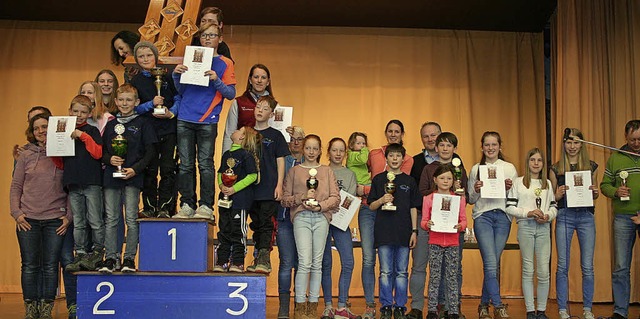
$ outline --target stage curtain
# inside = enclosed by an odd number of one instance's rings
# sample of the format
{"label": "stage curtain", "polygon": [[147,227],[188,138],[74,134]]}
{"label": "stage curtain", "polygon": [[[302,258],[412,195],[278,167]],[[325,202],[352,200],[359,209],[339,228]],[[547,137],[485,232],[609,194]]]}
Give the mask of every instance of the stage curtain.
{"label": "stage curtain", "polygon": [[[304,127],[306,132],[319,134],[325,143],[334,136],[346,138],[354,131],[368,132],[371,149],[384,144],[384,125],[391,119],[401,119],[406,126],[405,145],[410,156],[422,150],[419,132],[422,122],[438,121],[445,131],[453,131],[459,138],[458,152],[469,170],[481,157],[480,136],[487,130],[500,131],[504,142],[502,149],[509,161],[513,162],[521,174],[524,168],[523,157],[531,147],[544,147],[543,37],[541,33],[527,33],[393,29],[307,27],[239,26],[227,25],[224,38],[231,48],[235,63],[238,96],[245,90],[249,67],[258,62],[270,67],[274,94],[281,105],[294,107],[294,124]],[[25,142],[26,110],[35,105],[47,105],[56,114],[66,114],[70,101],[83,81],[94,78],[99,69],[111,67],[122,80],[123,69],[109,64],[109,44],[112,36],[121,29],[136,30],[137,25],[0,21],[0,73],[6,79],[0,87],[4,115],[0,120],[4,138],[0,139],[1,158],[5,169],[0,172],[0,186],[4,194],[8,194],[12,169],[11,146]],[[0,262],[0,291],[20,292],[20,261],[14,222],[6,211],[0,222],[1,257]],[[518,250],[505,252],[502,261],[502,292],[506,295],[521,295],[520,255]],[[464,250],[464,281],[463,294],[481,295],[482,263],[478,250]],[[362,295],[360,250],[355,248],[355,266],[350,295]],[[268,295],[277,295],[277,255],[275,249],[272,258],[274,271],[268,279]],[[339,270],[337,252],[333,270],[336,283]],[[508,242],[517,242],[515,223]],[[217,145],[219,151],[224,124],[220,124]],[[222,116],[225,120],[229,101],[226,101]],[[1,202],[8,211],[8,195]],[[467,216],[472,227],[470,205]],[[218,151],[215,156],[217,162],[221,155]]]}
{"label": "stage curtain", "polygon": [[[562,133],[565,127],[576,127],[582,130],[587,140],[615,147],[625,145],[624,126],[628,120],[639,118],[640,111],[640,41],[640,3],[636,1],[600,1],[596,0],[582,1],[558,1],[557,15],[552,19],[552,65],[554,75],[552,85],[552,105],[554,141],[554,161],[560,158]],[[610,200],[602,195],[596,202],[596,208],[595,289],[594,301],[612,301],[612,291],[611,276],[613,265],[612,221],[613,213]],[[570,300],[582,301],[582,292],[579,246],[575,236],[572,246],[571,268],[569,274]],[[631,302],[640,302],[640,268],[638,264],[640,256],[640,245],[635,244],[631,273]],[[601,181],[610,151],[597,147],[587,146],[591,158],[599,164],[597,178]],[[555,295],[555,285],[552,285],[552,295]],[[552,265],[556,265],[555,256]]]}

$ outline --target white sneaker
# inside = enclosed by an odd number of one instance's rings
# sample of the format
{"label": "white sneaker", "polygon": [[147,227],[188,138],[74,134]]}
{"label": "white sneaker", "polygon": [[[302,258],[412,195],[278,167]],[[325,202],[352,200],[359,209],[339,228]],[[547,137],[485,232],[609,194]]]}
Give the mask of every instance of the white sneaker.
{"label": "white sneaker", "polygon": [[595,318],[594,314],[590,311],[585,310],[584,312],[583,310],[583,318],[586,319],[595,319]]}
{"label": "white sneaker", "polygon": [[192,218],[201,218],[213,220],[214,219],[213,214],[213,210],[209,207],[205,205],[201,205],[196,209],[195,213]]}
{"label": "white sneaker", "polygon": [[567,310],[559,310],[559,318],[562,319],[569,319],[571,317],[568,313]]}
{"label": "white sneaker", "polygon": [[187,204],[185,203],[181,206],[180,210],[171,218],[184,219],[191,218],[194,214],[194,210]]}

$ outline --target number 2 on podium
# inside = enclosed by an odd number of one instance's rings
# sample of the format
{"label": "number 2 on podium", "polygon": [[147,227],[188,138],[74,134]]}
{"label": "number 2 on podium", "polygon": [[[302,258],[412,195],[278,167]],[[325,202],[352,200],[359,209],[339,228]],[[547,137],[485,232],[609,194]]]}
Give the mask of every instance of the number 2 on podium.
{"label": "number 2 on podium", "polygon": [[168,236],[172,237],[171,238],[171,260],[175,260],[177,259],[176,254],[176,247],[177,235],[176,228],[171,228],[168,232]]}

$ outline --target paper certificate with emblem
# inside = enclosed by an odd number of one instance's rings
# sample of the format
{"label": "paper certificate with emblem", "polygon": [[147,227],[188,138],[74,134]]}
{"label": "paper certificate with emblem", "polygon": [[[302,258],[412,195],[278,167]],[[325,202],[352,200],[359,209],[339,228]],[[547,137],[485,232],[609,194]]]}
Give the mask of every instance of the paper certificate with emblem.
{"label": "paper certificate with emblem", "polygon": [[75,141],[71,137],[72,132],[75,130],[77,117],[75,116],[50,116],[49,120],[47,132],[46,155],[49,156],[75,156]]}
{"label": "paper certificate with emblem", "polygon": [[445,194],[433,193],[433,199],[431,217],[433,224],[430,228],[431,231],[446,233],[457,233],[458,229],[453,228],[458,224],[460,207],[460,196],[448,195]]}
{"label": "paper certificate with emblem", "polygon": [[290,142],[290,135],[286,132],[286,128],[292,125],[293,111],[292,107],[278,105],[274,111],[274,116],[271,117],[268,122],[270,126],[282,132],[287,142]]}
{"label": "paper certificate with emblem", "polygon": [[483,183],[480,193],[482,198],[506,199],[506,191],[504,170],[502,166],[492,165],[479,165],[479,178]]}
{"label": "paper certificate with emblem", "polygon": [[214,52],[213,48],[202,47],[198,46],[187,46],[185,49],[183,64],[188,67],[188,70],[181,75],[180,80],[180,84],[189,84],[201,86],[208,86],[210,82],[209,77],[205,75],[205,72],[211,70]]}
{"label": "paper certificate with emblem", "polygon": [[332,219],[330,224],[344,231],[348,229],[349,225],[355,214],[358,210],[360,206],[361,202],[360,198],[352,195],[343,190],[340,190],[340,201],[339,208],[338,212],[332,215]]}
{"label": "paper certificate with emblem", "polygon": [[567,207],[589,207],[593,206],[593,197],[592,192],[589,188],[592,184],[591,171],[577,171],[565,172],[565,183],[568,187],[566,193]]}

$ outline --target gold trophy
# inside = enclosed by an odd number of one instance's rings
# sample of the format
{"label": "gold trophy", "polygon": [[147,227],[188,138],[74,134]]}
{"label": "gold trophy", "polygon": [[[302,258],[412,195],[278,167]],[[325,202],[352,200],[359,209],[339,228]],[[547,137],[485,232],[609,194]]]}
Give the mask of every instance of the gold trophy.
{"label": "gold trophy", "polygon": [[534,191],[535,197],[536,195],[535,201],[537,209],[540,209],[541,207],[541,201],[542,203],[541,197],[540,197],[542,193],[542,189],[540,188],[536,188]]}
{"label": "gold trophy", "polygon": [[[233,186],[237,180],[238,176],[234,172],[232,168],[236,166],[236,162],[234,158],[228,158],[227,163],[228,167],[221,176],[221,179],[224,186],[229,187]],[[233,202],[226,193],[223,198],[224,199],[219,199],[218,203],[219,207],[227,208],[231,208]]]}
{"label": "gold trophy", "polygon": [[[114,130],[117,136],[112,139],[111,144],[114,154],[115,155],[120,157],[124,159],[125,155],[126,157],[128,143],[127,139],[122,136],[126,130],[124,124],[115,124]],[[121,165],[118,165],[116,171],[112,173],[113,178],[125,178],[126,176],[123,170]]]}
{"label": "gold trophy", "polygon": [[[462,163],[460,159],[458,158],[453,158],[451,162],[454,167],[454,173],[456,180],[462,183],[461,179],[462,175],[462,172],[460,167]],[[460,188],[456,188],[455,193],[458,194],[464,194],[464,189],[461,183],[460,187],[461,186]]]}
{"label": "gold trophy", "polygon": [[[157,89],[157,96],[161,96],[161,88],[163,81],[162,82],[162,77],[166,74],[166,70],[163,68],[157,67],[153,67],[150,72],[156,78],[154,82],[155,85]],[[153,114],[161,115],[165,115],[165,110],[163,105],[156,105],[153,111]]]}
{"label": "gold trophy", "polygon": [[[310,176],[306,183],[308,190],[313,190],[317,189],[318,185],[318,180],[314,177],[317,175],[317,171],[315,168],[311,168],[309,171]],[[314,198],[310,198],[305,201],[306,206],[317,206],[319,205],[318,201]]]}
{"label": "gold trophy", "polygon": [[[396,190],[396,186],[394,182],[393,181],[396,177],[394,173],[388,171],[387,176],[388,181],[384,186],[385,193],[393,195],[394,194]],[[396,211],[396,206],[394,206],[392,202],[389,202],[384,204],[381,208],[382,210],[389,211]]]}
{"label": "gold trophy", "polygon": [[[619,176],[622,180],[621,186],[627,186],[626,180],[629,176],[629,174],[627,171],[623,170],[619,172]],[[627,196],[623,196],[625,197],[620,197],[620,201],[629,201],[631,197]]]}

